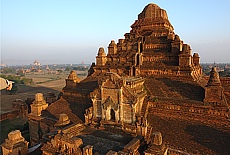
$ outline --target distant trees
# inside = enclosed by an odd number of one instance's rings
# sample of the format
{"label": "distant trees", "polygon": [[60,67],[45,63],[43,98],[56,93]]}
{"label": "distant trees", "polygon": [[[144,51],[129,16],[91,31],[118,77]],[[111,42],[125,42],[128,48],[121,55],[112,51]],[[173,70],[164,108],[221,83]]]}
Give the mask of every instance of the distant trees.
{"label": "distant trees", "polygon": [[27,78],[23,77],[22,79],[21,77],[21,84],[29,85],[33,84],[33,79],[29,78]]}
{"label": "distant trees", "polygon": [[230,64],[228,63],[221,63],[217,64],[208,63],[204,64],[201,64],[202,68],[202,71],[205,76],[209,76],[210,74],[211,68],[215,66],[216,67],[218,72],[219,72],[220,77],[230,77]]}
{"label": "distant trees", "polygon": [[0,77],[1,77],[5,79],[9,79],[7,80],[14,81],[16,83],[21,83],[19,82],[21,77],[20,76],[8,75],[0,75]]}
{"label": "distant trees", "polygon": [[16,70],[14,68],[10,67],[4,67],[1,72],[4,74],[12,74],[16,73]]}
{"label": "distant trees", "polygon": [[219,75],[222,77],[230,77],[230,69],[226,69],[223,71],[219,72]]}
{"label": "distant trees", "polygon": [[88,67],[84,66],[79,66],[75,67],[67,67],[66,66],[65,71],[77,70],[78,71],[87,71],[88,69]]}
{"label": "distant trees", "polygon": [[203,74],[207,76],[209,76],[210,72],[210,68],[206,67],[205,69],[203,66],[202,70]]}
{"label": "distant trees", "polygon": [[70,71],[71,70],[70,67],[66,67],[65,71]]}
{"label": "distant trees", "polygon": [[78,67],[73,67],[73,70],[83,71],[87,71],[89,69],[87,67],[83,66],[76,66]]}
{"label": "distant trees", "polygon": [[59,69],[56,71],[60,74],[64,71],[60,69]]}
{"label": "distant trees", "polygon": [[7,79],[14,82],[14,83],[18,84],[22,84],[29,85],[33,83],[33,80],[32,79],[19,76],[11,75],[0,75],[0,77]]}

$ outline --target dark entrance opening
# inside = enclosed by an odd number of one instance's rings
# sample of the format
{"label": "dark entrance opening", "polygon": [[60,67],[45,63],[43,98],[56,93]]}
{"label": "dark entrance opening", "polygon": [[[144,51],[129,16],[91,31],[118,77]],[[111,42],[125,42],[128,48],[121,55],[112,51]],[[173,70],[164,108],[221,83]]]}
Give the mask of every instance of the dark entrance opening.
{"label": "dark entrance opening", "polygon": [[111,117],[111,121],[115,121],[115,113],[113,109],[111,109],[110,112]]}
{"label": "dark entrance opening", "polygon": [[143,43],[141,43],[140,46],[140,53],[144,52],[143,51]]}
{"label": "dark entrance opening", "polygon": [[134,66],[132,69],[132,76],[136,76],[136,68]]}
{"label": "dark entrance opening", "polygon": [[136,56],[136,66],[139,66],[140,62],[140,58],[138,53]]}

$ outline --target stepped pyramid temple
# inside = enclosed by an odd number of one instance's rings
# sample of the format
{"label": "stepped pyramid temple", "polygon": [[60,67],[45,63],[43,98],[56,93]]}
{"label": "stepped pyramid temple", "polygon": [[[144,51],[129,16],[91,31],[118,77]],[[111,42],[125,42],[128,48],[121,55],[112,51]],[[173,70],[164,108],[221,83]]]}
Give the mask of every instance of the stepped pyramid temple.
{"label": "stepped pyramid temple", "polygon": [[[63,154],[67,154],[90,155],[94,154],[119,155],[136,155],[143,154],[147,155],[216,154],[229,154],[229,137],[230,128],[229,115],[230,93],[226,86],[222,84],[215,66],[211,71],[209,80],[203,78],[199,54],[193,53],[190,45],[184,43],[177,34],[174,33],[174,29],[169,20],[166,11],[155,4],[148,4],[138,16],[138,18],[131,26],[130,32],[124,34],[124,38],[117,41],[111,41],[108,46],[107,53],[103,46],[99,48],[96,58],[96,63],[93,63],[88,72],[88,76],[82,81],[79,79],[75,71],[71,71],[66,81],[66,85],[62,90],[59,99],[48,105],[40,93],[35,95],[35,100],[31,106],[31,113],[28,114],[30,133],[30,145],[33,146],[41,145],[40,150],[44,155]],[[226,134],[222,138],[221,134]]]}
{"label": "stepped pyramid temple", "polygon": [[119,39],[117,44],[112,40],[108,47],[108,54],[106,55],[103,48],[99,48],[98,54],[96,58],[96,65],[93,69],[96,75],[108,72],[114,72],[120,75],[135,76],[133,77],[140,76],[144,77],[153,75],[156,76],[162,76],[166,77],[175,76],[191,78],[195,80],[198,80],[202,74],[201,67],[199,63],[200,58],[197,52],[192,55],[191,47],[187,44],[184,44],[180,37],[173,32],[173,27],[169,21],[166,11],[153,4],[149,4],[149,5],[145,7],[143,11],[138,15],[138,19],[131,26],[132,30],[124,35],[126,39]]}

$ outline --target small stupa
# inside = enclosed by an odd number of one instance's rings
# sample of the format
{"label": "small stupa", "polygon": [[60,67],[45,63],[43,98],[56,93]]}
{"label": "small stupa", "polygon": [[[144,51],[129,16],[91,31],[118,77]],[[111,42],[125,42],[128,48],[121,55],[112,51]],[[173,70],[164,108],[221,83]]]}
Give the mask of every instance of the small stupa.
{"label": "small stupa", "polygon": [[59,119],[55,124],[55,126],[62,126],[66,125],[70,123],[70,120],[67,114],[63,113],[59,115]]}

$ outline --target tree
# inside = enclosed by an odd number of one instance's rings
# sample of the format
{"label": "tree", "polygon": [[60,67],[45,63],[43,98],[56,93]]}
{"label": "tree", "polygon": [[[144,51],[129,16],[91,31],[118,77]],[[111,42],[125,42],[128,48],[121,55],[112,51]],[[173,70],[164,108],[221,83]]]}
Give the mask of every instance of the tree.
{"label": "tree", "polygon": [[68,67],[66,67],[65,71],[69,71],[72,70]]}
{"label": "tree", "polygon": [[13,68],[11,68],[5,67],[4,69],[3,67],[2,73],[7,74],[12,73],[13,74],[17,71]]}

